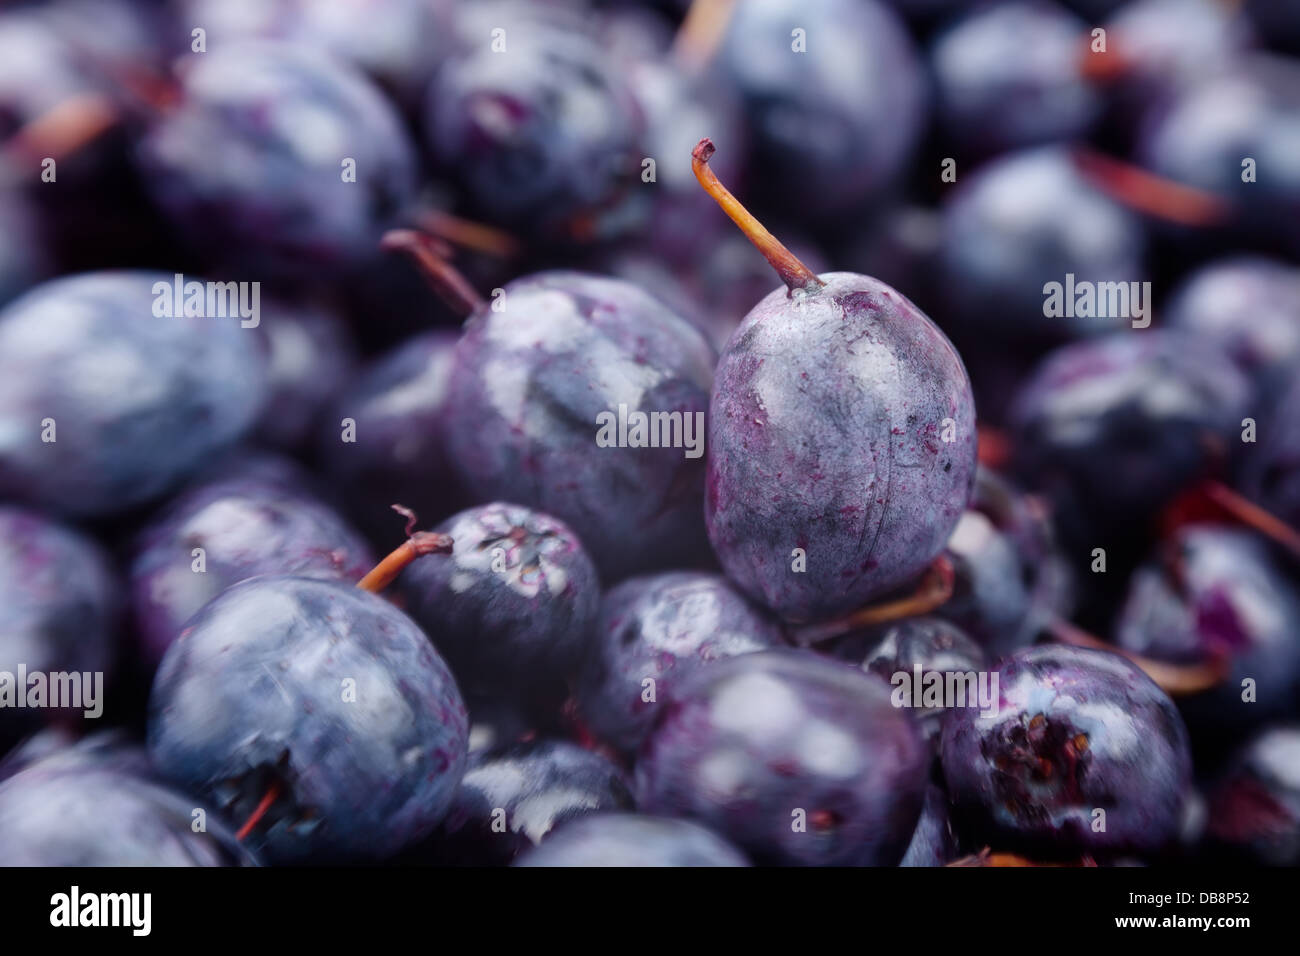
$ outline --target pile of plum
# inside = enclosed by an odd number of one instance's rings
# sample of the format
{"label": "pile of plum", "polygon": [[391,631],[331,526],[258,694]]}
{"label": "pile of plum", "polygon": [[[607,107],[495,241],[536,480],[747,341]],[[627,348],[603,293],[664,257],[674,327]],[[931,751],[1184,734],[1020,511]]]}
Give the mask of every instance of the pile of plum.
{"label": "pile of plum", "polygon": [[1300,2],[1273,0],[49,0],[0,10],[0,865],[258,865],[346,863],[561,866],[1300,864]]}

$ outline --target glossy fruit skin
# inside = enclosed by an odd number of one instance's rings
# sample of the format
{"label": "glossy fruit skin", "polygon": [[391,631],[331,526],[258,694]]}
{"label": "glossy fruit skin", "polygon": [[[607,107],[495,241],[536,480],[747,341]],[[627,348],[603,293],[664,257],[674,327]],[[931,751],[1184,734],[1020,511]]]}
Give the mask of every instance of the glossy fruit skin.
{"label": "glossy fruit skin", "polygon": [[[894,12],[870,0],[750,0],[735,7],[714,61],[722,82],[738,89],[752,130],[758,179],[780,186],[772,191],[782,207],[796,214],[799,221],[843,214],[893,181],[911,155],[924,123],[927,97],[923,72],[911,40]],[[804,31],[807,52],[795,52],[795,29]]]}
{"label": "glossy fruit skin", "polygon": [[921,816],[907,850],[899,866],[904,867],[934,867],[945,866],[959,857],[959,843],[950,818],[947,795],[941,788],[932,784],[926,789]]}
{"label": "glossy fruit skin", "polygon": [[235,841],[230,830],[209,814],[205,832],[194,832],[192,811],[204,807],[189,798],[129,774],[98,766],[54,767],[37,764],[0,783],[0,866],[117,867],[207,866],[258,865],[255,857]]}
{"label": "glossy fruit skin", "polygon": [[979,154],[1077,138],[1083,136],[1101,112],[1102,100],[1096,87],[1086,79],[1080,67],[1088,42],[1088,24],[1051,1],[1030,0],[978,8],[945,30],[934,42],[931,59],[936,79],[938,107],[944,135],[965,152]]}
{"label": "glossy fruit skin", "polygon": [[600,599],[600,586],[596,569],[574,532],[560,520],[518,505],[496,502],[459,512],[433,530],[453,537],[453,553],[420,556],[403,571],[398,583],[409,613],[428,632],[468,696],[524,700],[546,697],[551,689],[576,674],[589,650]]}
{"label": "glossy fruit skin", "polygon": [[[633,753],[648,735],[658,714],[680,685],[715,661],[785,645],[781,627],[766,613],[743,597],[720,575],[702,572],[669,572],[632,578],[604,594],[595,631],[596,644],[575,690],[579,711],[588,728],[605,742],[625,753]],[[654,702],[645,700],[647,679],[654,681]]]}
{"label": "glossy fruit skin", "polygon": [[[440,520],[463,504],[446,439],[454,348],[459,338],[451,331],[424,332],[378,358],[364,369],[321,417],[316,454],[331,485],[337,488],[353,519],[374,541],[390,541],[402,523],[389,506],[396,503],[411,509],[426,523]],[[356,425],[350,441],[345,441],[347,419]]]}
{"label": "glossy fruit skin", "polygon": [[1300,866],[1300,778],[1296,775],[1300,762],[1300,726],[1289,724],[1268,728],[1246,743],[1233,758],[1228,770],[1211,791],[1208,816],[1209,836],[1217,847],[1228,852],[1236,861],[1268,866]]}
{"label": "glossy fruit skin", "polygon": [[750,865],[743,854],[713,832],[689,821],[634,814],[601,813],[583,817],[549,838],[544,844],[521,857],[515,865],[526,867],[742,867]]}
{"label": "glossy fruit skin", "polygon": [[[466,34],[464,47],[448,57],[429,88],[425,109],[425,139],[433,157],[458,180],[476,215],[537,237],[575,239],[577,219],[616,207],[631,190],[640,189],[644,119],[624,76],[581,22],[571,11],[549,11],[529,5],[499,3],[465,13],[461,32]],[[496,29],[504,30],[505,50],[494,49]]]}
{"label": "glossy fruit skin", "polygon": [[[847,612],[915,576],[939,553],[965,507],[975,472],[974,402],[965,369],[952,344],[909,299],[875,279],[851,273],[823,273],[824,287],[812,295],[775,290],[753,308],[731,339],[718,364],[710,412],[706,517],[710,541],[727,575],[746,593],[788,619],[817,619]],[[805,550],[807,573],[792,571],[792,550]]]}
{"label": "glossy fruit skin", "polygon": [[1127,327],[1132,319],[1046,317],[1044,286],[1051,281],[1064,284],[1069,273],[1079,282],[1128,282],[1142,279],[1145,238],[1139,218],[1091,185],[1079,171],[1064,148],[1049,146],[1001,155],[960,180],[943,207],[942,239],[937,258],[945,286],[945,328],[960,338],[980,341],[993,334],[1026,348]]}
{"label": "glossy fruit skin", "polygon": [[[1179,702],[1198,742],[1216,736],[1235,736],[1266,721],[1300,712],[1300,650],[1294,638],[1300,625],[1300,596],[1288,575],[1273,559],[1264,540],[1247,529],[1192,524],[1179,530],[1165,545],[1173,564],[1152,560],[1135,570],[1114,627],[1115,644],[1146,657],[1183,664],[1205,663],[1214,654],[1228,654],[1231,664],[1227,679],[1217,687]],[[1247,677],[1255,681],[1256,701],[1243,703],[1243,682]]]}
{"label": "glossy fruit skin", "polygon": [[564,741],[544,740],[473,755],[449,811],[429,843],[430,860],[441,865],[507,865],[520,854],[549,839],[552,832],[592,813],[632,810],[631,787],[622,770],[602,756]]}
{"label": "glossy fruit skin", "polygon": [[[974,708],[954,709],[944,725],[940,757],[961,832],[1000,846],[1073,856],[1089,854],[1099,857],[1160,851],[1177,837],[1182,808],[1190,783],[1191,761],[1187,731],[1173,703],[1145,674],[1125,659],[1109,652],[1057,645],[1042,645],[1019,650],[998,664],[1000,712],[985,718]],[[1105,830],[1093,830],[1095,808],[1105,810]]]}
{"label": "glossy fruit skin", "polygon": [[[900,685],[897,675],[905,675],[909,681],[917,674],[976,673],[987,670],[988,660],[980,646],[951,622],[935,617],[910,617],[893,624],[849,635],[833,643],[831,654],[877,676],[897,690]],[[912,711],[923,737],[937,747],[940,731],[947,710],[943,707],[929,708],[913,698]]]}
{"label": "glossy fruit skin", "polygon": [[[876,677],[805,651],[774,650],[736,656],[701,671],[667,706],[639,755],[635,771],[637,805],[644,812],[687,817],[703,823],[747,852],[756,863],[788,865],[895,865],[902,857],[919,815],[929,754],[909,714],[892,706],[888,685]],[[796,832],[799,810],[805,811],[806,828]]]}
{"label": "glossy fruit skin", "polygon": [[211,49],[250,39],[276,40],[320,48],[354,65],[404,97],[415,97],[451,44],[448,0],[356,0],[340,3],[335,0],[181,0],[179,15],[184,22],[204,26]]}
{"label": "glossy fruit skin", "polygon": [[[94,541],[37,513],[12,506],[0,507],[0,644],[0,671],[16,676],[21,665],[30,673],[102,673],[106,682],[111,678],[117,658],[116,636],[120,606],[119,584],[107,557]],[[69,710],[14,708],[0,708],[0,742],[48,720],[83,725],[85,708]]]}
{"label": "glossy fruit skin", "polygon": [[164,658],[150,696],[147,742],[151,760],[164,777],[207,801],[214,812],[239,825],[277,781],[281,792],[245,843],[271,862],[335,859],[383,859],[427,836],[448,808],[465,766],[468,723],[464,705],[452,676],[426,636],[411,620],[378,596],[341,583],[283,576],[265,576],[233,586],[199,612]]}
{"label": "glossy fruit skin", "polygon": [[[283,574],[355,583],[375,565],[375,559],[361,537],[325,503],[311,493],[258,474],[236,471],[233,475],[197,485],[174,500],[137,534],[130,574],[131,593],[143,662],[155,669],[188,620],[231,585],[261,574]],[[203,572],[195,571],[195,548],[203,549]]]}
{"label": "glossy fruit skin", "polygon": [[[153,316],[155,282],[171,283],[173,277],[150,273],[100,272],[57,279],[39,286],[0,312],[0,496],[75,517],[105,516],[139,505],[172,489],[207,460],[248,431],[263,406],[264,375],[255,339],[235,319]],[[57,441],[42,442],[43,420],[54,419]]]}
{"label": "glossy fruit skin", "polygon": [[1300,363],[1300,269],[1279,260],[1249,254],[1212,262],[1187,276],[1171,294],[1161,313],[1164,326],[1186,330],[1212,342],[1228,354],[1267,393],[1276,394],[1291,381]]}
{"label": "glossy fruit skin", "polygon": [[599,415],[618,415],[620,403],[630,412],[680,412],[692,424],[707,408],[715,355],[706,340],[688,323],[645,292],[625,282],[574,272],[543,272],[516,280],[504,286],[504,309],[483,308],[469,319],[455,351],[446,425],[448,448],[465,487],[483,501],[502,500],[525,505],[560,518],[578,534],[608,584],[633,573],[699,564],[706,547],[700,512],[704,485],[704,457],[687,458],[685,448],[598,447]]}
{"label": "glossy fruit skin", "polygon": [[[1205,78],[1186,88],[1180,96],[1148,118],[1135,151],[1140,162],[1152,171],[1183,184],[1213,193],[1231,205],[1233,222],[1240,232],[1257,242],[1269,237],[1294,254],[1300,249],[1300,154],[1290,146],[1300,134],[1300,67],[1290,58],[1260,54],[1240,59],[1229,71]],[[1272,167],[1272,172],[1251,182],[1243,181],[1243,160],[1247,156]]]}
{"label": "glossy fruit skin", "polygon": [[[1251,384],[1222,352],[1195,337],[1177,331],[1148,329],[1065,346],[1050,354],[1024,386],[1011,412],[1021,475],[1057,503],[1067,538],[1089,533],[1091,541],[1136,522],[1146,524],[1171,497],[1208,468],[1213,441],[1232,445],[1254,398]],[[1086,514],[1086,528],[1066,526],[1065,521],[1077,523]]]}
{"label": "glossy fruit skin", "polygon": [[314,437],[323,409],[334,401],[353,376],[357,358],[348,328],[339,315],[323,307],[276,302],[268,303],[259,325],[266,357],[268,396],[265,409],[255,428],[255,437],[264,444],[285,450],[300,450]]}
{"label": "glossy fruit skin", "polygon": [[[251,41],[212,50],[183,63],[181,103],[154,122],[138,144],[137,157],[152,198],[188,241],[212,260],[244,274],[318,278],[322,271],[352,265],[371,253],[386,223],[413,198],[416,155],[398,116],[371,81],[343,62],[318,52],[287,44]],[[312,137],[304,138],[299,125],[304,114],[312,116]],[[355,159],[355,181],[344,181],[344,160]]]}

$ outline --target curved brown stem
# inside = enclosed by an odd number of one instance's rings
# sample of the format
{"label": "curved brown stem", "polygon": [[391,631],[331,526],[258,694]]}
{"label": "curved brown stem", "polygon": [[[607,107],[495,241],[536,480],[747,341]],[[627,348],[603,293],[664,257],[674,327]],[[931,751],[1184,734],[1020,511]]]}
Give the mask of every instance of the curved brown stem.
{"label": "curved brown stem", "polygon": [[1227,516],[1236,522],[1259,532],[1296,555],[1300,557],[1300,532],[1262,507],[1252,502],[1222,482],[1209,479],[1200,486],[1201,493]]}
{"label": "curved brown stem", "polygon": [[724,36],[737,0],[693,0],[674,39],[671,55],[676,62],[692,73],[699,73],[712,59]]}
{"label": "curved brown stem", "polygon": [[915,590],[902,598],[864,607],[844,616],[829,621],[791,627],[791,631],[796,643],[805,646],[817,643],[865,628],[929,613],[947,602],[952,596],[955,584],[955,570],[951,561],[946,555],[941,555],[933,561],[922,576]]}
{"label": "curved brown stem", "polygon": [[466,318],[485,306],[486,302],[458,270],[448,262],[449,249],[441,240],[418,231],[407,229],[396,229],[385,234],[381,240],[381,246],[384,250],[405,252],[415,260],[425,278],[444,301],[462,317]]}
{"label": "curved brown stem", "polygon": [[[0,148],[6,168],[38,162],[47,157],[60,161],[75,154],[122,121],[121,111],[108,97],[95,93],[88,93],[69,98],[27,123],[11,135]],[[15,170],[8,174],[20,178],[27,178]]]}
{"label": "curved brown stem", "polygon": [[378,564],[358,582],[358,587],[373,593],[381,593],[411,563],[417,558],[432,553],[451,553],[454,541],[449,535],[432,532],[411,532],[416,520],[414,512],[399,505],[392,505],[393,509],[407,518],[406,531],[408,538]]}
{"label": "curved brown stem", "polygon": [[1080,170],[1095,186],[1121,203],[1140,212],[1180,225],[1204,227],[1220,224],[1230,218],[1232,211],[1230,204],[1212,193],[1177,183],[1130,164],[1086,148],[1076,148],[1074,152],[1075,161]]}
{"label": "curved brown stem", "polygon": [[1163,690],[1171,696],[1189,696],[1209,690],[1221,684],[1228,677],[1230,660],[1226,654],[1215,654],[1207,662],[1185,665],[1174,664],[1151,659],[1106,642],[1062,619],[1056,618],[1049,622],[1047,628],[1052,637],[1062,643],[1114,653],[1124,657],[1140,668]]}
{"label": "curved brown stem", "polygon": [[719,180],[707,163],[717,149],[709,138],[705,138],[698,143],[692,153],[692,166],[694,174],[702,187],[718,204],[770,263],[791,292],[800,289],[811,292],[821,288],[826,284],[795,256],[752,215]]}
{"label": "curved brown stem", "polygon": [[482,223],[458,217],[436,208],[417,213],[415,220],[424,231],[457,246],[498,258],[509,259],[517,257],[521,251],[520,243],[510,234]]}
{"label": "curved brown stem", "polygon": [[249,835],[273,804],[280,794],[280,785],[278,781],[273,781],[256,807],[235,834],[235,839],[241,842]]}

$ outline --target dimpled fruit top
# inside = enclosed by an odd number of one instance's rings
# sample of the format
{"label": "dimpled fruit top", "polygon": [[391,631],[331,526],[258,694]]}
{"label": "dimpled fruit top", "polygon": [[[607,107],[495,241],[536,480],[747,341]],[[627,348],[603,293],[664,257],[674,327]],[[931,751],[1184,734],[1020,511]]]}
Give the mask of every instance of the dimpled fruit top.
{"label": "dimpled fruit top", "polygon": [[147,738],[150,758],[163,776],[208,801],[231,822],[247,820],[268,792],[275,798],[246,843],[272,862],[385,857],[428,835],[447,809],[461,777],[466,756],[468,724],[463,701],[445,664],[416,624],[380,597],[351,585],[287,576],[266,576],[236,584],[203,609],[167,653],[153,685]]}
{"label": "dimpled fruit top", "polygon": [[[710,540],[728,576],[745,591],[789,619],[814,619],[846,612],[910,579],[940,552],[966,506],[976,467],[975,409],[969,379],[953,345],[915,305],[883,282],[853,273],[828,273],[819,277],[827,284],[814,293],[775,290],[754,307],[731,339],[718,364],[710,414],[706,516]],[[804,549],[807,572],[792,571],[792,550]]]}
{"label": "dimpled fruit top", "polygon": [[122,511],[166,493],[219,450],[238,439],[255,422],[264,395],[264,376],[257,338],[236,319],[154,316],[154,282],[171,283],[172,277],[153,273],[97,272],[58,279],[39,286],[0,312],[0,496],[22,500],[65,514],[88,518]]}
{"label": "dimpled fruit top", "polygon": [[[370,252],[385,221],[413,196],[415,155],[397,112],[365,76],[329,56],[288,44],[248,41],[186,59],[181,103],[154,123],[138,146],[145,185],[187,238],[219,260],[257,271],[318,276],[322,267],[353,263]],[[345,180],[343,160],[355,161],[355,182]]]}
{"label": "dimpled fruit top", "polygon": [[544,844],[520,858],[516,865],[528,867],[743,867],[749,865],[742,853],[709,830],[688,821],[631,814],[603,813],[578,819],[546,840]]}
{"label": "dimpled fruit top", "polygon": [[486,307],[469,319],[456,350],[446,425],[452,456],[467,487],[482,500],[510,501],[551,513],[576,531],[607,581],[640,571],[698,563],[707,550],[700,512],[704,483],[704,457],[688,457],[685,447],[599,447],[597,416],[618,411],[681,414],[683,443],[688,436],[704,447],[695,419],[706,412],[714,362],[713,350],[697,329],[629,282],[572,272],[545,272],[506,284],[499,309]]}
{"label": "dimpled fruit top", "polygon": [[1110,652],[1057,645],[1024,648],[1002,661],[996,672],[1000,690],[999,713],[986,717],[976,708],[954,708],[944,726],[941,749],[943,772],[963,830],[1007,848],[1030,847],[1040,854],[1053,849],[1066,855],[1106,855],[1159,850],[1176,837],[1191,774],[1188,733],[1173,702],[1136,666]]}
{"label": "dimpled fruit top", "polygon": [[100,766],[48,767],[38,764],[0,783],[0,866],[108,867],[113,865],[142,867],[256,865],[256,860],[217,819],[208,820],[203,832],[192,830],[194,801],[126,773]]}
{"label": "dimpled fruit top", "polygon": [[646,812],[689,817],[709,826],[747,851],[755,862],[784,865],[896,865],[902,857],[919,817],[929,755],[909,714],[891,705],[889,685],[877,677],[806,651],[771,650],[729,658],[703,670],[668,702],[636,765],[637,807]]}

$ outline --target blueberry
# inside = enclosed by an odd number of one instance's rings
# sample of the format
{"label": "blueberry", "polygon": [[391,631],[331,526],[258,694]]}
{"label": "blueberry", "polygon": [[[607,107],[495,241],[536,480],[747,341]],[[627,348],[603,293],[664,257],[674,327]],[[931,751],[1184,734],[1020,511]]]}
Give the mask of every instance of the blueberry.
{"label": "blueberry", "polygon": [[631,814],[602,813],[583,817],[550,838],[541,846],[520,858],[516,865],[528,867],[741,867],[750,865],[744,856],[726,841],[703,827],[687,821]]}
{"label": "blueberry", "polygon": [[1134,99],[1142,106],[1159,102],[1190,82],[1221,72],[1232,65],[1253,42],[1254,36],[1248,18],[1233,7],[1210,0],[1134,0],[1116,11],[1104,24],[1110,44],[1108,52],[1121,58],[1125,76],[1120,92]]}
{"label": "blueberry", "polygon": [[920,812],[928,752],[910,716],[892,705],[889,687],[881,679],[806,651],[774,650],[736,656],[701,670],[666,706],[639,756],[635,772],[637,805],[646,813],[691,817],[730,839],[760,863],[806,865],[894,865],[901,859]]}
{"label": "blueberry", "polygon": [[653,721],[683,681],[715,661],[783,645],[785,640],[777,623],[732,588],[721,575],[699,572],[669,572],[630,579],[609,590],[602,600],[595,636],[597,644],[575,690],[579,711],[588,727],[601,739],[625,752],[634,752],[650,731]]}
{"label": "blueberry", "polygon": [[0,783],[0,866],[125,867],[257,865],[255,858],[235,841],[229,831],[215,818],[205,818],[203,830],[194,830],[195,811],[204,809],[202,804],[127,773],[98,766],[49,767],[39,763]]}
{"label": "blueberry", "polygon": [[499,3],[476,5],[464,15],[465,45],[446,60],[428,91],[425,119],[426,140],[434,157],[456,176],[475,211],[485,218],[550,240],[575,238],[579,220],[618,205],[632,189],[641,189],[643,118],[625,79],[578,17],[537,5]]}
{"label": "blueberry", "polygon": [[131,591],[144,662],[155,668],[191,616],[228,587],[253,576],[276,573],[356,583],[375,564],[367,546],[352,529],[325,504],[309,492],[254,473],[240,472],[189,489],[149,522],[137,536],[131,570]]}
{"label": "blueberry", "polygon": [[1053,2],[1033,0],[980,7],[944,31],[933,44],[932,60],[944,133],[963,151],[983,153],[1071,139],[1084,134],[1101,112],[1102,99],[1081,69],[1088,39],[1088,24]]}
{"label": "blueberry", "polygon": [[[119,606],[118,583],[106,556],[95,542],[38,514],[18,508],[0,506],[0,621],[0,670],[16,682],[21,667],[30,675],[37,674],[77,673],[85,680],[98,673],[105,682],[112,674],[117,657],[116,638]],[[80,722],[90,706],[65,710],[16,709],[12,701],[0,711],[0,741],[32,725],[38,719]],[[102,692],[95,704],[104,706]],[[16,694],[16,685],[7,690]]]}
{"label": "blueberry", "polygon": [[899,865],[903,867],[942,867],[959,857],[958,841],[950,817],[947,794],[939,787],[932,785],[926,789],[921,816],[904,857]]}
{"label": "blueberry", "polygon": [[431,859],[440,864],[503,865],[547,839],[551,833],[589,814],[632,809],[630,786],[622,771],[603,757],[567,742],[547,740],[484,752],[472,757],[450,809],[428,845]]}
{"label": "blueberry", "polygon": [[[322,270],[355,264],[372,251],[386,222],[414,197],[415,152],[395,111],[365,76],[327,55],[288,44],[251,41],[218,48],[186,62],[179,105],[158,118],[138,144],[138,158],[151,195],[184,236],[213,260],[252,273],[317,278]],[[355,181],[346,179],[345,160],[355,161]],[[310,136],[304,135],[303,117],[310,117]]]}
{"label": "blueberry", "polygon": [[1139,218],[1091,184],[1076,167],[1066,149],[1050,146],[1002,155],[961,179],[943,207],[943,228],[938,260],[946,291],[944,315],[953,334],[978,341],[994,334],[1023,348],[1128,326],[1132,318],[1047,317],[1044,285],[1054,282],[1064,285],[1069,274],[1078,282],[1129,282],[1142,279],[1145,238]]}
{"label": "blueberry", "polygon": [[151,760],[164,777],[205,799],[230,822],[253,823],[247,844],[273,862],[385,858],[429,835],[448,808],[465,766],[468,718],[454,680],[429,641],[412,621],[378,596],[343,583],[269,575],[234,585],[200,612],[163,659],[151,694],[147,740]]}
{"label": "blueberry", "polygon": [[1185,332],[1144,330],[1066,346],[1049,355],[1023,388],[1011,413],[1021,474],[1057,502],[1063,531],[1071,540],[1093,541],[1146,521],[1175,494],[1209,468],[1215,444],[1234,440],[1253,399],[1251,384],[1223,352]]}
{"label": "blueberry", "polygon": [[1216,846],[1229,852],[1237,860],[1272,866],[1300,866],[1300,737],[1300,726],[1282,725],[1265,730],[1244,744],[1211,792],[1208,811],[1209,836]]}
{"label": "blueberry", "polygon": [[[1135,570],[1114,627],[1115,643],[1142,656],[1179,664],[1203,664],[1221,655],[1231,662],[1225,681],[1211,691],[1179,701],[1198,741],[1226,734],[1235,735],[1268,719],[1297,713],[1296,701],[1300,694],[1300,650],[1294,638],[1300,626],[1300,598],[1290,577],[1275,563],[1264,540],[1245,529],[1191,524],[1166,543],[1166,559],[1150,561]],[[1248,677],[1255,684],[1255,700],[1244,702],[1243,683]]]}
{"label": "blueberry", "polygon": [[452,332],[437,331],[420,334],[373,362],[333,401],[330,412],[321,417],[318,453],[324,471],[349,508],[353,518],[375,540],[391,540],[395,525],[391,504],[402,504],[426,520],[436,520],[456,510],[462,499],[447,446],[447,434],[453,354],[457,338]]}
{"label": "blueberry", "polygon": [[1047,644],[1018,651],[998,664],[1000,708],[996,716],[985,717],[975,708],[953,708],[944,725],[941,749],[942,767],[960,831],[1004,849],[1053,854],[1107,856],[1158,851],[1177,838],[1180,814],[1190,784],[1191,762],[1187,732],[1175,706],[1149,678],[1127,660],[1109,652]]}
{"label": "blueberry", "polygon": [[234,319],[154,316],[156,281],[171,287],[172,277],[149,273],[99,272],[58,279],[39,286],[0,312],[0,495],[73,516],[101,516],[125,510],[165,494],[251,427],[262,406],[264,378],[256,339]]}
{"label": "blueberry", "polygon": [[[613,581],[636,572],[699,564],[707,550],[700,513],[704,485],[703,436],[697,426],[707,407],[715,355],[705,339],[684,320],[640,289],[621,281],[573,272],[544,272],[513,281],[504,287],[501,309],[483,307],[470,319],[456,348],[446,424],[449,450],[466,488],[482,499],[510,501],[550,513],[574,528],[607,580]],[[662,414],[665,427],[680,417],[681,433],[643,430],[641,440],[666,439],[659,447],[601,447],[598,442],[606,416],[616,424],[623,408],[629,413]],[[617,427],[610,427],[604,437],[618,443]]]}
{"label": "blueberry", "polygon": [[434,529],[453,538],[452,554],[430,554],[415,559],[398,581],[411,616],[424,627],[452,668],[466,695],[546,700],[548,692],[576,673],[589,650],[600,594],[596,569],[576,536],[563,522],[521,506],[497,502],[460,512]]}
{"label": "blueberry", "polygon": [[[752,129],[758,178],[770,185],[769,195],[798,219],[843,214],[893,182],[909,158],[925,123],[926,97],[924,75],[913,44],[895,13],[871,0],[749,0],[734,6],[715,63],[716,74],[739,91]],[[807,52],[795,49],[801,36]]]}

